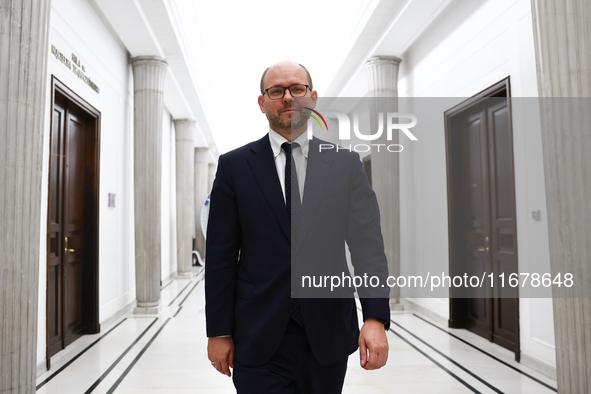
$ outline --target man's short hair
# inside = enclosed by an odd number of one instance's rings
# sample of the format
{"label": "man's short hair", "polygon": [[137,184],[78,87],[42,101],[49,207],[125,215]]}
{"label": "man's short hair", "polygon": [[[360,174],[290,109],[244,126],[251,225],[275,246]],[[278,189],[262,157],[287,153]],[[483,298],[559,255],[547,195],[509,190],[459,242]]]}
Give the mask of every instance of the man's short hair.
{"label": "man's short hair", "polygon": [[[273,65],[265,69],[265,70],[262,75],[260,82],[260,87],[261,95],[265,94],[264,93],[264,86],[263,84],[264,78],[269,69],[273,67]],[[311,92],[313,89],[312,79],[310,74],[308,70],[302,64],[296,63],[297,64],[304,69],[308,77],[309,81],[309,88]]]}

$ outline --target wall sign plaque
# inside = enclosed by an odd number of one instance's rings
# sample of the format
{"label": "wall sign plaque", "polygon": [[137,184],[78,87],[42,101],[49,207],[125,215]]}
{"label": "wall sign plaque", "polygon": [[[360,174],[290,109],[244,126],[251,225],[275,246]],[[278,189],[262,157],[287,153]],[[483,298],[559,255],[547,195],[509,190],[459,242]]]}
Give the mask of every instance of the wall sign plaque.
{"label": "wall sign plaque", "polygon": [[56,57],[56,59],[66,66],[69,69],[80,79],[92,89],[97,93],[100,93],[100,89],[86,74],[86,70],[85,66],[81,63],[80,59],[72,52],[70,59],[56,48],[55,45],[52,45],[51,50],[52,54]]}

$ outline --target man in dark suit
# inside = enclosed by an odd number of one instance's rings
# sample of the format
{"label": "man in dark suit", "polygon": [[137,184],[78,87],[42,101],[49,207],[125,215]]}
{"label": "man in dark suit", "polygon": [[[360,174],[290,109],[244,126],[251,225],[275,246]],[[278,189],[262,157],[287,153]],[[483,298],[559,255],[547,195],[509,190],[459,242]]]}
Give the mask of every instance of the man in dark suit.
{"label": "man in dark suit", "polygon": [[364,324],[359,332],[355,301],[351,296],[354,289],[345,289],[338,294],[350,296],[342,298],[298,298],[292,291],[293,272],[307,272],[306,267],[314,267],[319,272],[336,269],[346,273],[345,241],[350,249],[356,275],[365,273],[377,276],[385,282],[387,267],[380,227],[378,206],[357,154],[346,150],[320,149],[321,140],[306,137],[307,116],[303,112],[303,105],[315,106],[317,97],[308,71],[296,62],[282,62],[266,69],[261,80],[260,110],[268,117],[270,130],[263,138],[220,156],[212,192],[207,234],[205,276],[208,356],[213,366],[221,373],[231,376],[230,368],[234,369],[233,380],[238,393],[341,393],[349,355],[359,347],[361,367],[368,370],[381,368],[387,361],[388,345],[385,331],[389,326],[389,310],[386,287],[385,297],[361,298]]}

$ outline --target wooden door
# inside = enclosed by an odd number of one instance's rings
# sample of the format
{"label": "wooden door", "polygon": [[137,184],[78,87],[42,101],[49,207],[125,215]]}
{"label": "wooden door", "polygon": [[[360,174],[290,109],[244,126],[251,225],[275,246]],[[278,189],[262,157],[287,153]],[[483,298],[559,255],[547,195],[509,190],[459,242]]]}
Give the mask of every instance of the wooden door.
{"label": "wooden door", "polygon": [[[510,119],[510,108],[506,99],[495,98],[487,100],[487,126],[489,146],[488,153],[491,203],[490,204],[490,255],[492,271],[497,279],[502,272],[507,279],[512,273],[518,273],[515,195],[512,138]],[[510,350],[518,352],[519,347],[518,296],[518,288],[495,286],[493,290],[492,306],[493,316],[492,336],[494,342]]]}
{"label": "wooden door", "polygon": [[86,123],[82,115],[67,107],[66,112],[65,144],[64,195],[63,223],[64,251],[62,260],[63,274],[64,310],[64,345],[66,346],[80,336],[84,327],[84,321],[82,315],[83,297],[82,299],[83,288],[84,254],[85,250],[84,235],[85,222],[84,217],[84,164],[83,160]]}
{"label": "wooden door", "polygon": [[[506,276],[517,271],[517,251],[512,137],[508,96],[508,79],[446,113],[446,134],[448,157],[448,173],[450,240],[450,272],[454,275],[484,276],[492,273],[497,279],[502,272]],[[518,289],[493,287],[487,282],[482,288],[452,289],[450,326],[467,329],[514,352],[519,360]]]}
{"label": "wooden door", "polygon": [[[490,246],[490,199],[487,151],[486,109],[482,106],[475,106],[454,119],[454,129],[459,131],[456,150],[457,158],[461,157],[460,165],[457,169],[461,181],[456,185],[462,202],[460,206],[459,219],[463,224],[461,231],[461,248],[463,270],[470,276],[482,277],[484,272],[491,273]],[[490,334],[492,325],[491,296],[490,289],[486,287],[469,289],[465,318],[465,327],[478,334],[488,338]]]}
{"label": "wooden door", "polygon": [[68,96],[60,84],[55,84],[54,93],[50,147],[50,158],[48,220],[47,291],[47,359],[55,354],[84,334],[98,332],[98,258],[97,254],[98,234],[98,203],[97,182],[98,178],[97,143],[97,116],[79,105]]}

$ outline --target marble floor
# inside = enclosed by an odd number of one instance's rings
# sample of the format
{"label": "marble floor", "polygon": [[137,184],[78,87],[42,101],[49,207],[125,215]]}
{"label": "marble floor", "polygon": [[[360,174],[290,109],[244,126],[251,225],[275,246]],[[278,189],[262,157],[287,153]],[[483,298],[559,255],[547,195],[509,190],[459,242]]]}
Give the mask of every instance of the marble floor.
{"label": "marble floor", "polygon": [[[37,393],[48,394],[110,393],[125,394],[186,394],[191,393],[216,394],[235,393],[231,379],[220,374],[211,367],[206,354],[203,272],[197,268],[193,279],[173,280],[164,284],[162,290],[163,312],[158,316],[126,314],[108,327],[103,326],[100,334],[84,336],[53,358],[51,370],[39,376],[37,380]],[[358,353],[351,354],[343,394],[371,393],[529,393],[542,394],[556,392],[556,382],[514,361],[512,353],[464,330],[452,330],[411,311],[392,314],[392,327],[388,334],[390,352],[387,366],[377,371],[364,371],[359,365]]]}

